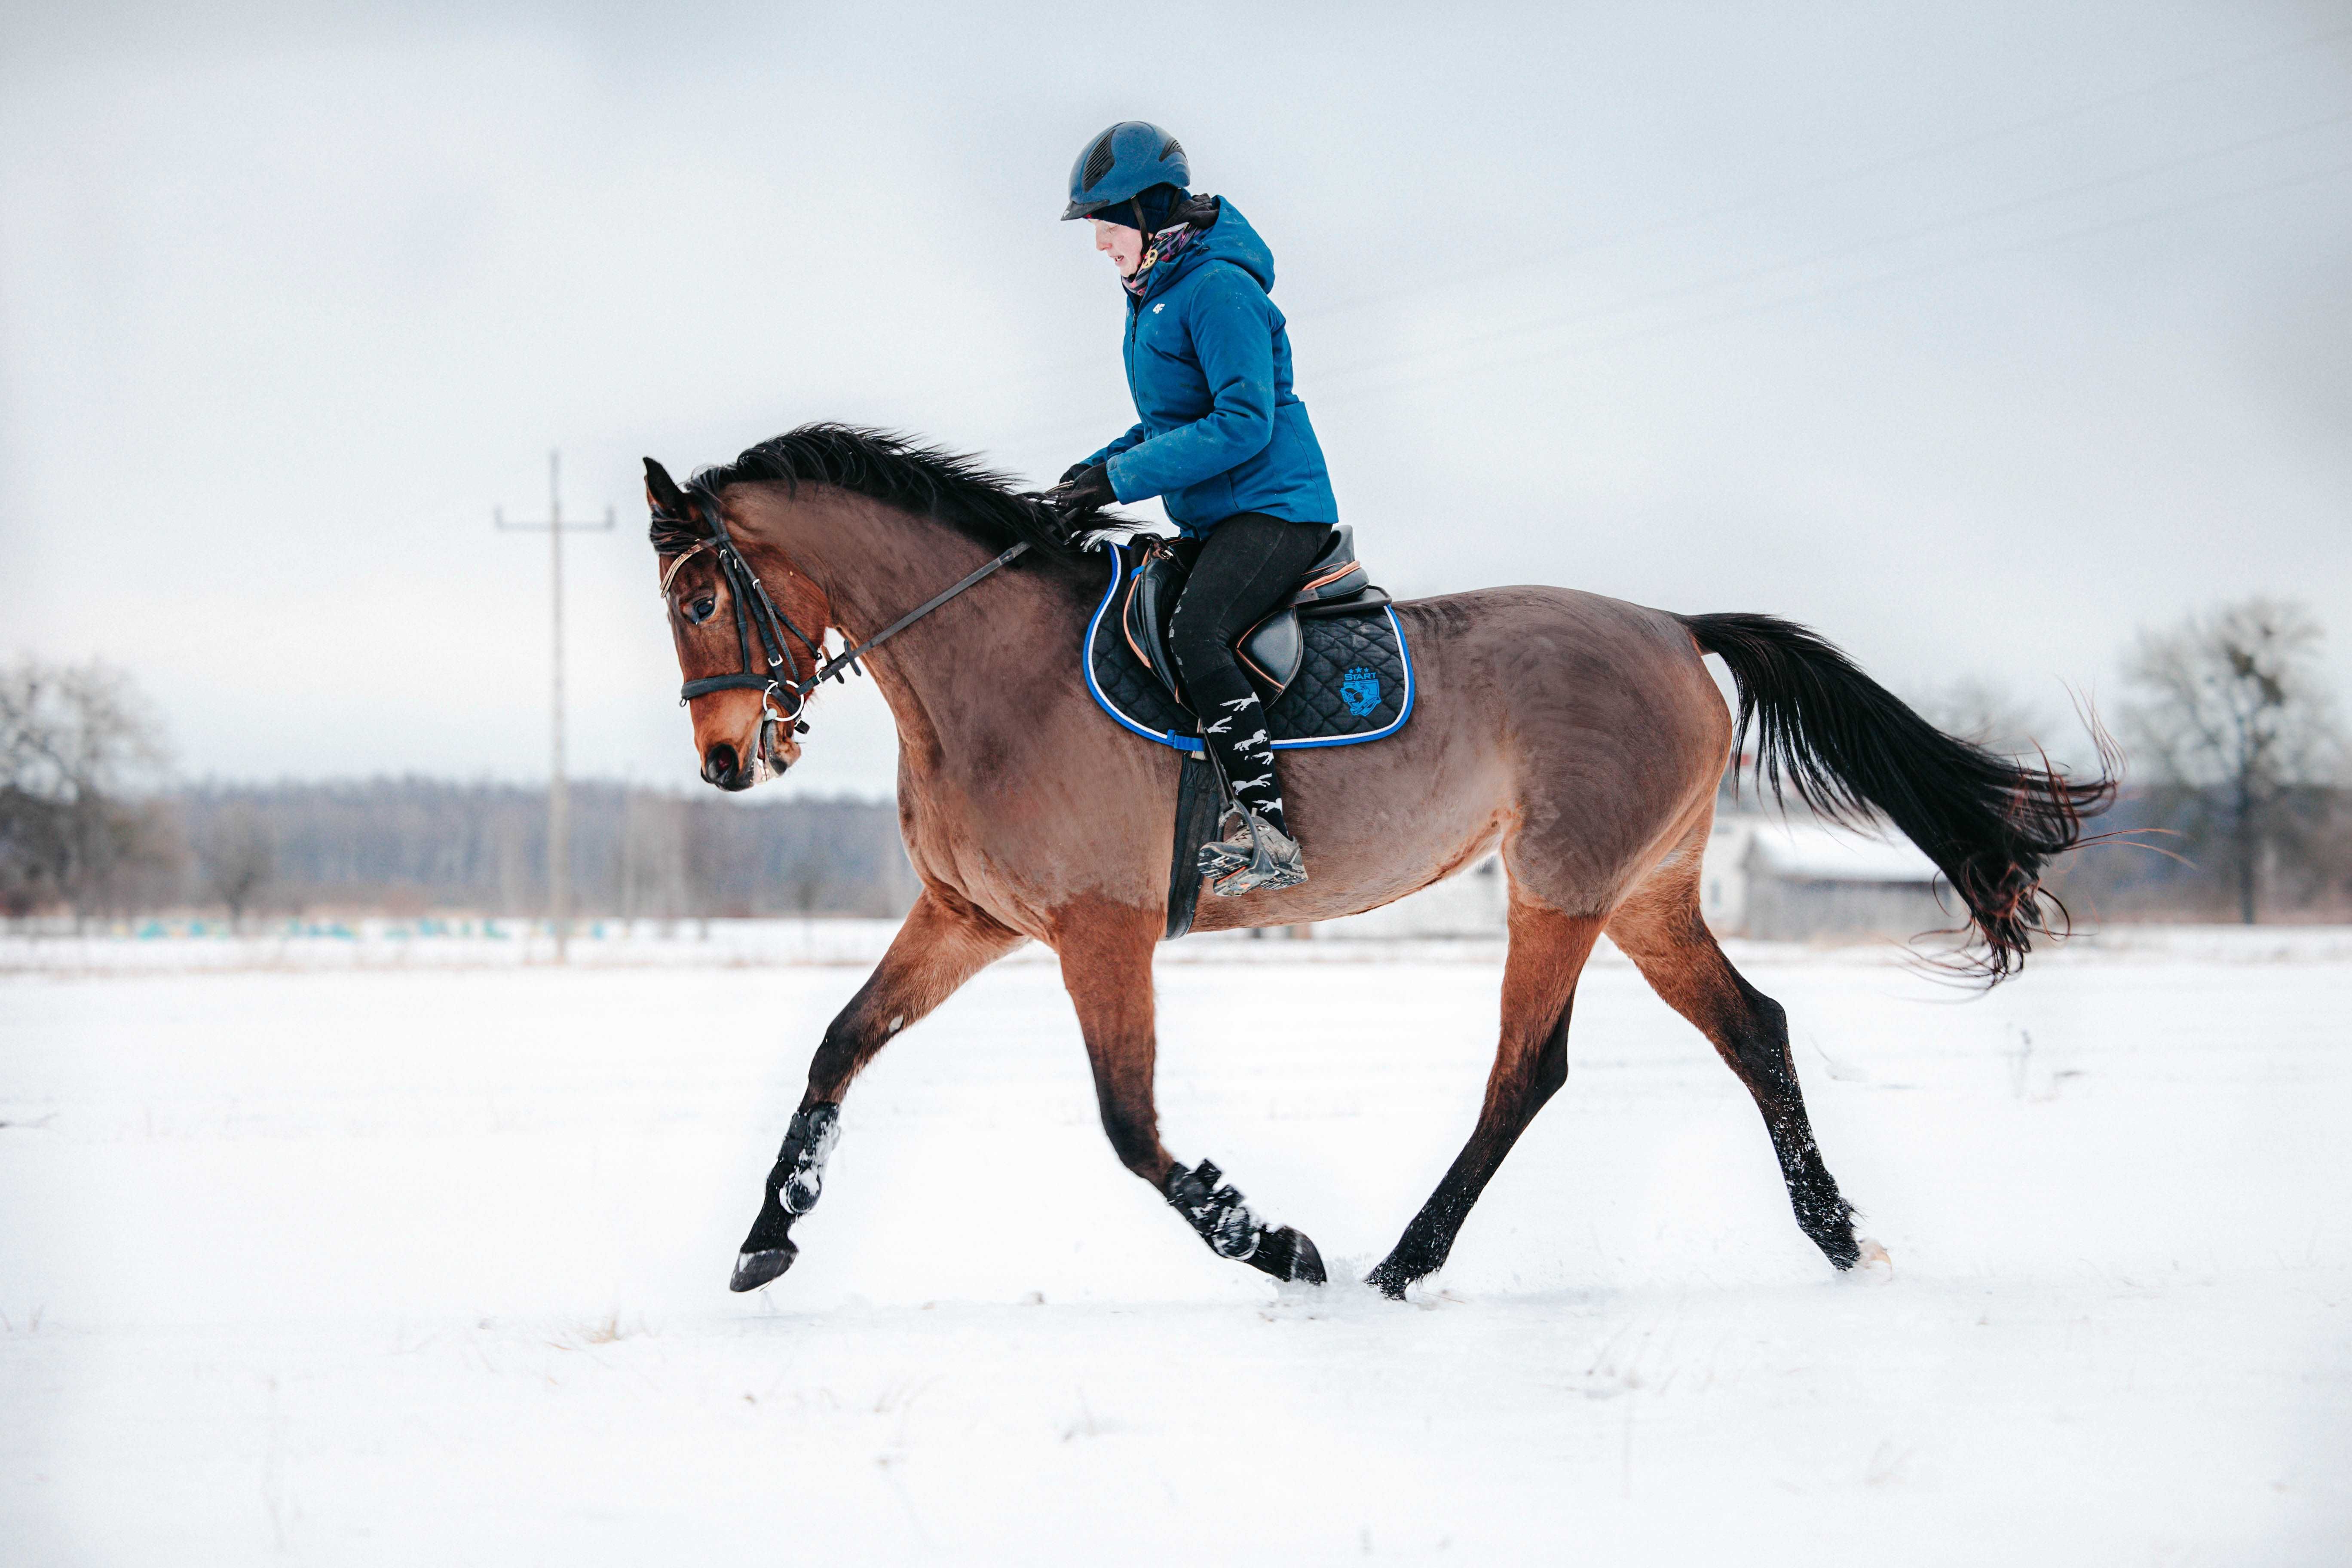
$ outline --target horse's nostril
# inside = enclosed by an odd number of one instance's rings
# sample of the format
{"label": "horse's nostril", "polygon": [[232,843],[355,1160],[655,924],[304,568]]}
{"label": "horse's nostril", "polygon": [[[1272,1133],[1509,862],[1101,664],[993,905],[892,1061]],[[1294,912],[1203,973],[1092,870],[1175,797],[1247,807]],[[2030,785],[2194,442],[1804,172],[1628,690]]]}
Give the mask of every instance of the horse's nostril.
{"label": "horse's nostril", "polygon": [[706,782],[719,784],[732,776],[737,770],[737,757],[734,748],[730,744],[721,743],[711,746],[705,755],[701,773]]}

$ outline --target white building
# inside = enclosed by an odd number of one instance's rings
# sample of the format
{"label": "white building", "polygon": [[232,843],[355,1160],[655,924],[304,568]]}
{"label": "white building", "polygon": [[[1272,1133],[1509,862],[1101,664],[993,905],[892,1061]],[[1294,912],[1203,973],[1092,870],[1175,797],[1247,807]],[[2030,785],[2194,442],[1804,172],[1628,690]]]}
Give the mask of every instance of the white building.
{"label": "white building", "polygon": [[1703,915],[1717,934],[1786,940],[1870,934],[1904,938],[1954,926],[1958,906],[1931,859],[1905,839],[1872,837],[1811,819],[1789,820],[1755,812],[1719,813],[1706,853],[1701,886]]}
{"label": "white building", "polygon": [[[1905,840],[1875,838],[1807,818],[1791,821],[1755,811],[1719,812],[1705,854],[1700,888],[1703,916],[1716,934],[1780,940],[1870,935],[1906,938],[1956,925],[1958,907],[1929,858]],[[1506,929],[1508,889],[1497,857],[1490,855],[1459,875],[1381,909],[1324,923],[1315,934],[1342,940],[1497,936]]]}

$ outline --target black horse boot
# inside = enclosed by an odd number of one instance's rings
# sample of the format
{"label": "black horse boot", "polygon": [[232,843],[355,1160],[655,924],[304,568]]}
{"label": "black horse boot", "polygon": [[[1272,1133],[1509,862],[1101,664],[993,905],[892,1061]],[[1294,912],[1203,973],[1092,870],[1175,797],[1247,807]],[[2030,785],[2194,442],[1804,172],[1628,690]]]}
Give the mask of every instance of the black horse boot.
{"label": "black horse boot", "polygon": [[1319,1252],[1308,1237],[1290,1226],[1274,1227],[1264,1225],[1213,1163],[1205,1160],[1192,1171],[1177,1164],[1163,1181],[1162,1194],[1219,1257],[1244,1262],[1281,1281],[1322,1285],[1328,1279]]}

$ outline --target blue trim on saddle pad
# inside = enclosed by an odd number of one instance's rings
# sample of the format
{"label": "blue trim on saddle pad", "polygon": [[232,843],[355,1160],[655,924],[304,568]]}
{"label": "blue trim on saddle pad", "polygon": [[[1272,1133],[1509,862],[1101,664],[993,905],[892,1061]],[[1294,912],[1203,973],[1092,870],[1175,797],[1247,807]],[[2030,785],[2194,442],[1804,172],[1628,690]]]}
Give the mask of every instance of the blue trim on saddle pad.
{"label": "blue trim on saddle pad", "polygon": [[[1118,708],[1096,679],[1094,651],[1105,617],[1111,615],[1129,571],[1123,547],[1114,543],[1106,546],[1110,558],[1110,575],[1102,598],[1089,621],[1078,653],[1087,689],[1101,710],[1124,728],[1143,738],[1184,752],[1201,752],[1203,744],[1197,733],[1157,729],[1139,721]],[[1269,743],[1276,751],[1346,746],[1384,739],[1401,728],[1413,710],[1416,694],[1412,658],[1403,630],[1391,605],[1381,608],[1393,637],[1402,671],[1402,696],[1394,718],[1377,729],[1358,732],[1275,739]],[[1350,668],[1339,690],[1349,712],[1364,718],[1379,707],[1378,677],[1371,679],[1369,700],[1361,679],[1373,673],[1367,668]],[[1267,710],[1271,729],[1290,694],[1298,689],[1297,683]]]}

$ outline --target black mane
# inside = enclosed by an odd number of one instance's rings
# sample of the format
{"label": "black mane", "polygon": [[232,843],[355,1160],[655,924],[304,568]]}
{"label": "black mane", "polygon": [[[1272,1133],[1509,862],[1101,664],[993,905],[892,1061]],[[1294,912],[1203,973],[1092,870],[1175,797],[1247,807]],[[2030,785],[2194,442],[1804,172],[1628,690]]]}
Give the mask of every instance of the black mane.
{"label": "black mane", "polygon": [[[1013,480],[985,467],[975,457],[922,445],[895,433],[830,422],[807,424],[748,448],[732,463],[704,468],[693,476],[691,486],[717,493],[732,484],[752,481],[824,483],[880,501],[954,529],[993,552],[1024,541],[1034,548],[1017,565],[1039,559],[1074,563],[1078,553],[1064,543],[1051,508],[1013,488]],[[698,531],[656,518],[651,533],[657,552],[683,549],[701,536]]]}

